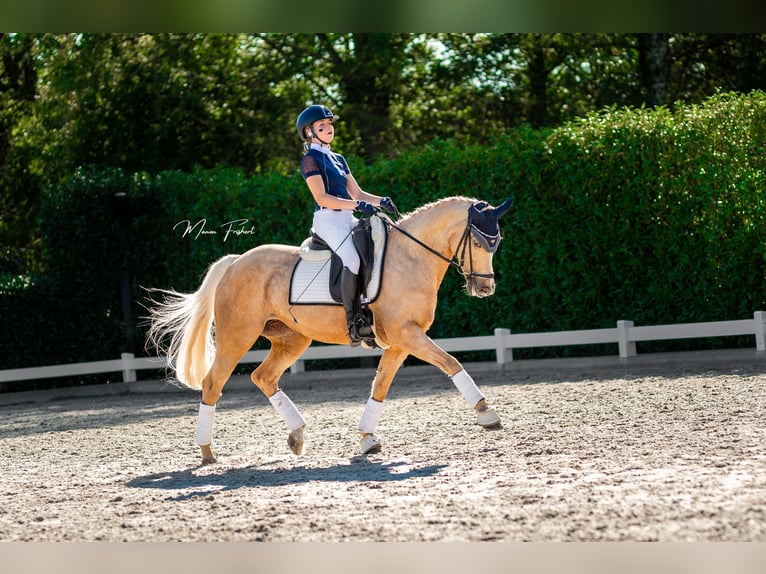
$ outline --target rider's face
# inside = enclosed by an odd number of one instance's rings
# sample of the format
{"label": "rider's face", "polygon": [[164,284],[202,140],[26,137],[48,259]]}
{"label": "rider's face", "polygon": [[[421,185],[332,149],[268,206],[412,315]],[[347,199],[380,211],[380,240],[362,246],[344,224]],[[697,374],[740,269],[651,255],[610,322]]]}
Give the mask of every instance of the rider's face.
{"label": "rider's face", "polygon": [[322,141],[327,143],[331,142],[334,136],[334,127],[331,119],[323,119],[318,121],[313,124],[312,128],[314,135]]}

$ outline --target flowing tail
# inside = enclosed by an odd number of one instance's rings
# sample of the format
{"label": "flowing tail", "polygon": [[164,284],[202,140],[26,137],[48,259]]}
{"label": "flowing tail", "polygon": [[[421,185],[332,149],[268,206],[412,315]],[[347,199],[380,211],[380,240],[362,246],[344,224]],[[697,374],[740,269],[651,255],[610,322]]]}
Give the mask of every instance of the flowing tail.
{"label": "flowing tail", "polygon": [[166,356],[168,367],[178,381],[191,388],[202,389],[202,381],[212,365],[215,357],[215,346],[212,327],[214,316],[215,291],[225,272],[240,255],[227,255],[210,265],[199,289],[191,294],[180,293],[173,290],[154,289],[165,296],[161,302],[154,301],[155,305],[150,310],[150,324],[146,343],[153,345],[161,356]]}

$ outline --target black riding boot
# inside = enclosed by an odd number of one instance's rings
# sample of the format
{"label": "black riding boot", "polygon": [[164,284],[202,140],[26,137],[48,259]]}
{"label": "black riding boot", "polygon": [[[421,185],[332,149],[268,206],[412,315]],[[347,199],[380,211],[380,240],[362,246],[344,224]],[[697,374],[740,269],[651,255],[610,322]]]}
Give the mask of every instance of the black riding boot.
{"label": "black riding boot", "polygon": [[351,346],[358,346],[365,337],[365,335],[369,328],[361,328],[364,332],[360,333],[360,322],[361,317],[359,311],[358,298],[359,294],[358,289],[358,276],[354,274],[346,267],[344,267],[341,274],[341,293],[347,324],[348,334]]}

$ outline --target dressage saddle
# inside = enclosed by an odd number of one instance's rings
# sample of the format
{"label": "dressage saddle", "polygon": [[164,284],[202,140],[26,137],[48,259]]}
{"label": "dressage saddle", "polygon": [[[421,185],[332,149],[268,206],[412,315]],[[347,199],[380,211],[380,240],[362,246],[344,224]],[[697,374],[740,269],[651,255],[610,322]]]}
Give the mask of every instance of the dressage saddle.
{"label": "dressage saddle", "polygon": [[[372,330],[373,320],[373,315],[368,306],[369,300],[360,298],[365,292],[372,276],[375,254],[375,247],[372,230],[372,226],[369,218],[361,218],[351,233],[351,239],[360,257],[360,264],[358,286],[356,297],[357,322],[360,333],[369,333],[370,339],[364,341],[369,345],[375,345],[375,337]],[[342,304],[341,286],[341,278],[343,263],[340,257],[334,253],[324,240],[312,231],[311,236],[302,244],[302,258],[313,260],[331,258],[329,284],[329,289],[332,300]]]}

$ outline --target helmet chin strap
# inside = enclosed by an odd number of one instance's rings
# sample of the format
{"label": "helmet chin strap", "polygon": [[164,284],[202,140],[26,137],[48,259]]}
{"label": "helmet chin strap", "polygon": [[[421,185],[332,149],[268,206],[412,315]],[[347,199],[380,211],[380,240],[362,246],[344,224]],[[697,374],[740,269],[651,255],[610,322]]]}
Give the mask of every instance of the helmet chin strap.
{"label": "helmet chin strap", "polygon": [[[323,140],[317,135],[313,135],[312,138],[318,140],[322,145],[329,146],[331,145],[331,143]],[[312,132],[313,134],[313,129]]]}
{"label": "helmet chin strap", "polygon": [[323,140],[314,132],[313,127],[309,126],[308,130],[311,138],[314,139],[318,140],[321,144],[326,146],[330,146],[332,144],[328,141]]}

